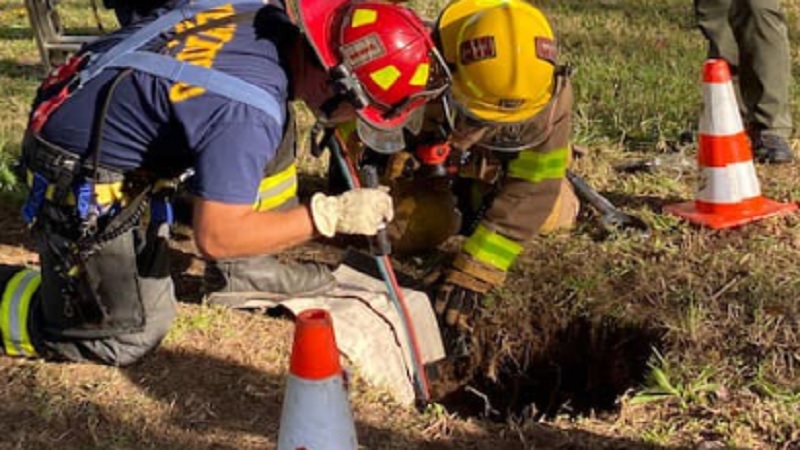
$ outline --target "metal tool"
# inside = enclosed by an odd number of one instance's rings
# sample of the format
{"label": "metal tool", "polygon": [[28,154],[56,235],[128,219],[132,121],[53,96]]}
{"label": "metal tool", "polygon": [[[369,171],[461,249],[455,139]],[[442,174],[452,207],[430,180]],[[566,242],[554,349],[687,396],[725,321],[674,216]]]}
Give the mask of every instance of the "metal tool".
{"label": "metal tool", "polygon": [[637,217],[623,212],[613,205],[610,201],[595,190],[580,176],[568,170],[567,173],[567,178],[575,189],[577,195],[581,200],[590,205],[601,214],[600,220],[603,226],[607,229],[615,229],[632,230],[637,231],[646,236],[650,235],[651,231],[650,227],[641,219]]}
{"label": "metal tool", "polygon": [[[370,243],[376,264],[386,285],[389,297],[397,311],[403,325],[405,329],[411,356],[414,382],[418,398],[421,402],[426,403],[430,400],[430,394],[429,383],[422,362],[420,349],[415,331],[403,292],[396,278],[389,254],[391,253],[391,245],[384,227]],[[346,153],[337,134],[333,132],[326,135],[326,141],[321,143],[330,149],[333,156],[345,178],[350,189],[358,188],[361,184],[354,165]],[[364,187],[378,187],[378,174],[374,166],[366,166],[362,172]]]}

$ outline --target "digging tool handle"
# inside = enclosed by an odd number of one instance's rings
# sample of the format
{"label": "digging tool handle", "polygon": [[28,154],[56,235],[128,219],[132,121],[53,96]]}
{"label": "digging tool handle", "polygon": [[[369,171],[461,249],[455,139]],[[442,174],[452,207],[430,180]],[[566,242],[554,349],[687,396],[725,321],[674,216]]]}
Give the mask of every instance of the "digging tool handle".
{"label": "digging tool handle", "polygon": [[[373,254],[380,256],[391,254],[391,243],[388,236],[385,224],[383,224],[379,229],[375,238],[370,240]],[[375,188],[379,186],[379,179],[376,167],[371,165],[367,165],[361,169],[361,174],[362,186],[370,188]]]}
{"label": "digging tool handle", "polygon": [[570,171],[567,171],[567,177],[569,181],[573,186],[578,196],[585,201],[594,207],[603,214],[616,213],[620,211],[607,199],[594,190],[582,177]]}
{"label": "digging tool handle", "polygon": [[601,223],[606,227],[610,227],[622,229],[636,230],[644,236],[649,236],[651,232],[649,225],[638,217],[623,212],[618,209],[607,199],[598,193],[592,188],[579,176],[567,170],[567,178],[573,186],[579,198],[598,210],[602,214]]}

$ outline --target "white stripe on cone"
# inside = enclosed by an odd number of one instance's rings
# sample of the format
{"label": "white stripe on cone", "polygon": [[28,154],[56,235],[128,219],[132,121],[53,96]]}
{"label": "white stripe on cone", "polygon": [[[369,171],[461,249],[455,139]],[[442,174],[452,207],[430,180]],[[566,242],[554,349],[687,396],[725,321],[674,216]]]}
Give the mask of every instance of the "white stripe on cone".
{"label": "white stripe on cone", "polygon": [[733,163],[721,168],[715,167],[703,167],[701,174],[701,182],[696,196],[696,200],[709,203],[732,204],[756,197],[761,195],[759,183],[752,161],[738,163]]}
{"label": "white stripe on cone", "polygon": [[725,83],[704,83],[703,95],[704,111],[700,119],[699,130],[700,134],[715,136],[728,136],[738,134],[744,130],[735,93],[731,82]]}
{"label": "white stripe on cone", "polygon": [[278,450],[356,450],[358,446],[352,414],[342,376],[336,376],[317,381],[302,379],[289,373],[287,381],[278,439]]}

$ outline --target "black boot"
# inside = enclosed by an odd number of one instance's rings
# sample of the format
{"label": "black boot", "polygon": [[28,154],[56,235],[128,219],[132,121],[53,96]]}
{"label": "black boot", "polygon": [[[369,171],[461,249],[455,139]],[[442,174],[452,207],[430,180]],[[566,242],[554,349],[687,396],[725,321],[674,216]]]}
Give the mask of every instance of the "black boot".
{"label": "black boot", "polygon": [[225,306],[237,309],[262,309],[278,301],[294,297],[308,297],[320,295],[332,289],[337,282],[327,267],[317,264],[300,264],[282,263],[270,255],[262,256],[207,262],[204,277],[205,303]]}
{"label": "black boot", "polygon": [[751,135],[754,159],[759,163],[774,164],[785,164],[794,161],[794,156],[787,140],[780,136],[772,134],[766,134],[762,132],[758,132]]}

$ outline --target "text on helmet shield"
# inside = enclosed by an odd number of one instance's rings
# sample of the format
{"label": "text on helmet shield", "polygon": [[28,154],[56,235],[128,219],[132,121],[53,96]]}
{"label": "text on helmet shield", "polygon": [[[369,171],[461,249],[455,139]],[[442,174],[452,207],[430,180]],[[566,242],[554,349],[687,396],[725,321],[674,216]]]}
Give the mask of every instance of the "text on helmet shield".
{"label": "text on helmet shield", "polygon": [[341,47],[341,51],[344,62],[351,68],[356,68],[372,61],[385,55],[386,51],[376,33],[372,33]]}
{"label": "text on helmet shield", "polygon": [[493,36],[485,36],[465,41],[461,43],[460,48],[461,64],[465,65],[476,62],[497,57],[496,56],[496,50],[495,41]]}

